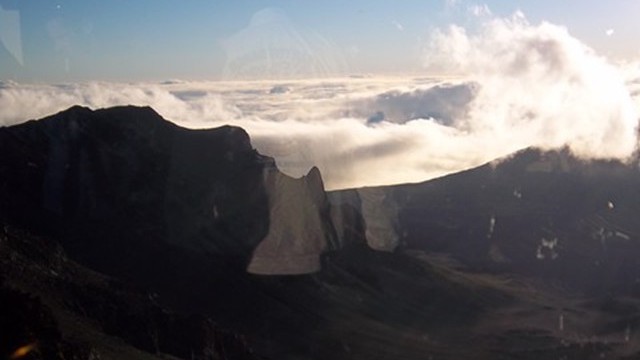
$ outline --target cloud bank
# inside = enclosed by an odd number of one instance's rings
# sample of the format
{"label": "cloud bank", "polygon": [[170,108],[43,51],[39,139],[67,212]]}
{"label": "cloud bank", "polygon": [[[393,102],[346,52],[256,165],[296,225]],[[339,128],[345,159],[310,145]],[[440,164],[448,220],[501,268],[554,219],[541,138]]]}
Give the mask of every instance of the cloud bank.
{"label": "cloud bank", "polygon": [[97,108],[127,104],[151,106],[167,119],[191,128],[213,127],[228,124],[243,126],[251,135],[253,144],[261,153],[275,157],[280,169],[293,176],[302,176],[315,164],[321,169],[327,188],[332,189],[421,181],[478,165],[528,146],[536,146],[548,149],[567,145],[576,155],[585,158],[628,158],[637,147],[636,129],[640,104],[640,64],[613,65],[573,38],[566,29],[547,23],[532,25],[520,14],[501,20],[484,14],[484,22],[474,33],[457,26],[435,30],[425,49],[426,69],[460,74],[455,77],[357,77],[315,80],[200,82],[172,80],[155,83],[99,83],[48,85],[35,85],[0,82],[0,125],[9,125],[48,115],[77,104]]}
{"label": "cloud bank", "polygon": [[566,145],[577,155],[587,158],[623,158],[635,151],[638,110],[620,71],[569,34],[567,29],[544,22],[537,26],[530,25],[522,13],[516,13],[511,18],[491,20],[482,25],[478,33],[470,34],[463,28],[456,26],[434,32],[426,57],[429,66],[471,76],[480,86],[466,117],[459,122],[458,128],[477,134],[486,133],[497,141],[512,142],[524,145],[528,143],[545,148],[553,148]]}
{"label": "cloud bank", "polygon": [[354,110],[353,115],[367,118],[370,124],[385,121],[402,124],[412,120],[423,119],[431,119],[443,125],[453,126],[457,120],[466,117],[470,102],[476,97],[477,84],[470,82],[455,84],[440,84],[424,89],[420,88],[410,91],[395,90],[382,93],[372,98],[363,99],[354,101],[351,105]]}

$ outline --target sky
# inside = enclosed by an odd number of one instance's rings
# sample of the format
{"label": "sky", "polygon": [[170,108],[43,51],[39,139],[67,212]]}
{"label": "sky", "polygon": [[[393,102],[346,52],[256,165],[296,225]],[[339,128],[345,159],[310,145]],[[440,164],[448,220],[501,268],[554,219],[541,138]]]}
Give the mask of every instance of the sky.
{"label": "sky", "polygon": [[423,52],[432,30],[454,22],[472,30],[483,16],[509,16],[520,9],[531,23],[547,21],[567,27],[571,34],[601,55],[615,60],[640,58],[640,28],[637,17],[640,12],[640,2],[633,0],[597,1],[593,0],[487,1],[478,3],[461,0],[428,1],[422,0],[385,1],[379,0],[328,1],[270,0],[224,1],[218,0],[112,0],[108,1],[88,0],[0,0],[0,79],[24,82],[77,82],[94,80],[131,81],[177,79],[208,80],[298,78],[358,74],[413,74],[430,72],[424,66]]}
{"label": "sky", "polygon": [[245,128],[258,152],[273,157],[282,172],[298,178],[315,166],[319,167],[327,190],[423,181],[491,162],[530,146],[547,150],[565,148],[584,161],[609,158],[628,162],[638,151],[638,122],[640,118],[640,29],[640,1],[545,0],[529,1],[402,0],[306,1],[118,0],[102,1],[0,0],[0,127],[44,117],[78,104],[94,109],[123,105],[150,106],[166,119],[188,128],[210,128],[229,124]]}

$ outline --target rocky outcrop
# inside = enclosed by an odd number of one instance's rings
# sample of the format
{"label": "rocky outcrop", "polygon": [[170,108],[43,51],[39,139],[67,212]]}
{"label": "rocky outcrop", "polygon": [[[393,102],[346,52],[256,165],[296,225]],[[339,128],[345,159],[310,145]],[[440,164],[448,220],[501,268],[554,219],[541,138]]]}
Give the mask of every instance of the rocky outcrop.
{"label": "rocky outcrop", "polygon": [[362,212],[361,200],[358,194],[358,190],[352,189],[329,192],[328,196],[331,206],[331,216],[332,222],[336,231],[336,241],[331,244],[331,250],[337,250],[349,247],[362,245],[366,243],[364,223]]}
{"label": "rocky outcrop", "polygon": [[255,249],[248,269],[250,273],[267,275],[302,274],[317,272],[321,269],[320,256],[335,237],[335,232],[330,218],[329,205],[319,170],[315,167],[311,169],[307,175],[299,179],[292,178],[278,171],[275,167],[265,168],[264,179],[270,211],[270,223],[267,235]]}
{"label": "rocky outcrop", "polygon": [[361,208],[365,229],[365,236],[367,243],[372,249],[382,251],[392,251],[399,245],[400,237],[398,234],[398,212],[399,208],[395,199],[382,188],[367,188],[363,189],[359,189],[358,193],[361,200]]}
{"label": "rocky outcrop", "polygon": [[332,207],[332,220],[337,232],[337,249],[354,244],[367,244],[369,248],[374,250],[392,252],[400,245],[400,240],[398,218],[399,205],[389,189],[382,187],[372,188],[352,189],[333,192],[329,196]]}
{"label": "rocky outcrop", "polygon": [[11,222],[57,236],[71,255],[95,268],[130,274],[147,249],[169,244],[200,253],[224,256],[227,265],[244,270],[252,258],[251,271],[259,273],[300,273],[318,271],[319,257],[332,235],[328,206],[319,170],[314,169],[303,180],[294,180],[279,172],[272,159],[259,154],[252,148],[248,135],[240,128],[226,126],[216,129],[192,130],[181,128],[163,119],[150,108],[122,107],[93,111],[79,106],[41,120],[0,129],[0,178],[5,200],[0,210]]}

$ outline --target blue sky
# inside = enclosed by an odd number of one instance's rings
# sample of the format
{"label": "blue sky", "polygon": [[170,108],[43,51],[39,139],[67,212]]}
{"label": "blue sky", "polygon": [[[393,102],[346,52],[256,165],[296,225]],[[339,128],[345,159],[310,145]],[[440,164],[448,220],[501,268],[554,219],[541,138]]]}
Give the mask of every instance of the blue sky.
{"label": "blue sky", "polygon": [[176,79],[220,79],[241,77],[320,76],[347,74],[421,72],[421,53],[431,29],[455,23],[471,29],[480,21],[468,10],[473,6],[486,4],[494,16],[507,16],[521,9],[532,24],[545,20],[568,27],[571,33],[601,54],[615,59],[632,58],[640,55],[640,27],[637,17],[640,12],[640,2],[633,0],[596,1],[592,0],[538,1],[508,1],[494,0],[486,2],[406,0],[311,1],[291,0],[286,1],[144,0],[59,0],[0,0],[0,79],[28,82],[59,82],[97,80],[130,81]]}

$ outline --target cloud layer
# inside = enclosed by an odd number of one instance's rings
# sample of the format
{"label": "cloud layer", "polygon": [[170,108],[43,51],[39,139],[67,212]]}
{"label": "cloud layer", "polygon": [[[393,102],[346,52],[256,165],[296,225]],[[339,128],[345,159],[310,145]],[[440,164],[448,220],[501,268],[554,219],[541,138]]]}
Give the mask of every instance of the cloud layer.
{"label": "cloud layer", "polygon": [[95,83],[64,85],[33,85],[0,82],[0,125],[9,125],[48,115],[76,104],[97,108],[126,104],[151,106],[168,119],[184,126],[195,128],[232,124],[245,127],[258,151],[274,157],[282,170],[293,176],[303,176],[313,164],[320,167],[328,189],[421,181],[475,166],[528,146],[551,148],[567,145],[576,155],[586,158],[627,158],[636,148],[636,128],[640,106],[640,66],[636,64],[612,65],[570,35],[566,29],[547,23],[532,26],[520,13],[504,20],[484,15],[485,22],[473,33],[457,26],[434,31],[425,52],[427,70],[461,74],[456,77],[358,77],[335,79],[276,81],[185,82],[175,80],[156,83]]}
{"label": "cloud layer", "polygon": [[463,28],[456,26],[434,32],[427,54],[428,66],[470,75],[480,86],[466,118],[461,121],[458,127],[474,133],[490,133],[496,141],[509,141],[524,144],[531,143],[544,148],[553,148],[567,144],[575,154],[585,157],[606,157],[625,158],[636,148],[636,129],[638,118],[638,110],[620,71],[570,35],[565,28],[546,23],[532,26],[520,12],[510,18],[489,20],[474,34],[470,34]]}

